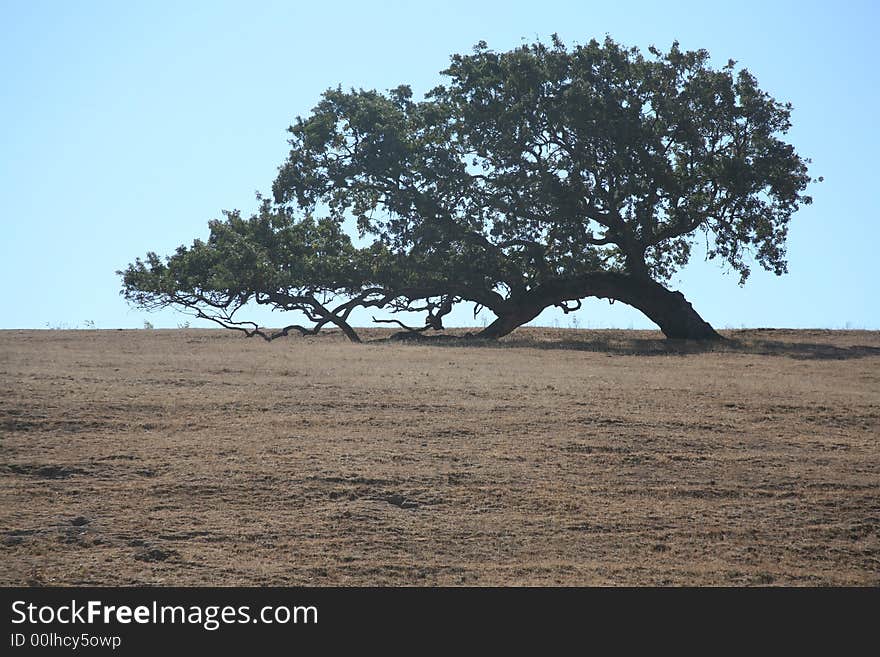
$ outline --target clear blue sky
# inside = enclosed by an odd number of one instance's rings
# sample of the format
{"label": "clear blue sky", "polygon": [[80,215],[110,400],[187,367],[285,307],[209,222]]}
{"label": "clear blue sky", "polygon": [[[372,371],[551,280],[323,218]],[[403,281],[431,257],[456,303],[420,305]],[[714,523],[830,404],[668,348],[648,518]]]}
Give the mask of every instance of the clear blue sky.
{"label": "clear blue sky", "polygon": [[[795,106],[789,139],[825,180],[811,190],[816,202],[793,217],[789,242],[790,274],[780,278],[756,269],[745,289],[715,264],[697,259],[672,282],[716,328],[770,326],[880,329],[877,263],[880,240],[876,163],[880,150],[876,119],[880,90],[875,41],[880,14],[875,2],[554,2],[260,2],[55,2],[0,0],[0,198],[2,205],[0,240],[0,328],[75,327],[90,319],[100,328],[177,325],[188,318],[172,312],[150,314],[129,307],[120,297],[117,271],[150,249],[164,254],[207,233],[207,221],[225,209],[255,210],[254,191],[267,191],[287,150],[285,129],[297,115],[306,115],[326,88],[337,85],[384,89],[408,82],[418,94],[440,82],[450,54],[467,51],[480,39],[499,51],[558,32],[568,44],[610,35],[625,45],[666,47],[677,38],[685,49],[707,48],[718,65],[732,57],[752,71],[765,91]],[[576,315],[579,326],[652,327],[649,321],[621,304],[593,301]],[[572,318],[548,310],[535,323],[568,326]],[[259,322],[278,326],[284,319],[261,312]],[[451,324],[473,322],[463,308]]]}

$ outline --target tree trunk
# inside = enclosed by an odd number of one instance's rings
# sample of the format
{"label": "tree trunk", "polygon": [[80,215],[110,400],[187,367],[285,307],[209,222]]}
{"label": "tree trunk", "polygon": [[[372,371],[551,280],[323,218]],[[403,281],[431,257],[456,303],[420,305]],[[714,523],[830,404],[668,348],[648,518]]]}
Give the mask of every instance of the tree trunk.
{"label": "tree trunk", "polygon": [[360,343],[361,339],[351,326],[343,320],[330,320],[337,326],[338,326],[351,342]]}
{"label": "tree trunk", "polygon": [[529,291],[519,305],[512,307],[510,311],[499,315],[497,320],[478,333],[477,337],[493,339],[502,337],[536,317],[546,308],[563,302],[590,297],[606,298],[616,300],[636,308],[657,324],[666,337],[671,339],[714,340],[723,339],[694,309],[680,292],[670,290],[649,278],[609,272],[598,272],[569,279],[560,279],[543,284]]}
{"label": "tree trunk", "polygon": [[515,308],[511,311],[505,314],[500,314],[495,321],[476,334],[476,338],[491,339],[497,339],[507,335],[520,326],[530,321],[535,318],[543,311],[546,306],[522,306]]}
{"label": "tree trunk", "polygon": [[323,320],[320,322],[319,327],[327,323],[337,326],[348,338],[351,342],[360,343],[361,339],[351,326],[343,318],[321,306],[317,311],[323,316]]}
{"label": "tree trunk", "polygon": [[711,340],[719,340],[723,339],[694,309],[681,292],[670,290],[651,280],[648,284],[642,284],[629,300],[625,299],[620,300],[638,309],[659,326],[664,335],[670,339]]}

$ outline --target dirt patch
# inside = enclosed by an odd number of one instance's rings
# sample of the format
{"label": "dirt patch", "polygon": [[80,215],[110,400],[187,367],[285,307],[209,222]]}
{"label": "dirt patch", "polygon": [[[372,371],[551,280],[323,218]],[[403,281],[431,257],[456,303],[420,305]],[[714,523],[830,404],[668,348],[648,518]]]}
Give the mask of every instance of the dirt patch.
{"label": "dirt patch", "polygon": [[522,329],[498,343],[463,342],[455,336],[433,341],[388,341],[391,330],[364,330],[365,344],[352,345],[336,334],[263,343],[220,331],[0,331],[0,584],[9,585],[767,585],[880,585],[880,333],[859,331],[727,331],[725,342],[702,345],[666,341],[657,332]]}
{"label": "dirt patch", "polygon": [[44,479],[65,479],[77,475],[88,474],[88,471],[81,468],[59,465],[10,464],[0,466],[7,471],[15,474],[31,476]]}
{"label": "dirt patch", "polygon": [[135,552],[134,557],[135,561],[150,562],[161,562],[173,557],[177,554],[175,550],[165,550],[157,548],[144,548]]}

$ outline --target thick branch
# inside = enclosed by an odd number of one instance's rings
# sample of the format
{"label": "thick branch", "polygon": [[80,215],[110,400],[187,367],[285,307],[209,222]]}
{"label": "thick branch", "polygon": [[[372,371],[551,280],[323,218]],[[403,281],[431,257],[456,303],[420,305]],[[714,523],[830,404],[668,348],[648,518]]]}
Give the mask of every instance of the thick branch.
{"label": "thick branch", "polygon": [[407,331],[414,333],[420,333],[426,331],[432,327],[428,324],[419,328],[415,328],[408,326],[399,320],[395,319],[378,319],[374,316],[371,320],[376,323],[391,323],[396,324]]}

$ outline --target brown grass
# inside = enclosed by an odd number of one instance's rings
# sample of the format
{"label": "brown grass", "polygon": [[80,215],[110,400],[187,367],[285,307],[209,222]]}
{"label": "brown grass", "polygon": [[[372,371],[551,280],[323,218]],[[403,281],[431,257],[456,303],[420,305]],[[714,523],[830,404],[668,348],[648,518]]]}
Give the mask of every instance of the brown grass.
{"label": "brown grass", "polygon": [[[346,343],[337,334],[264,343],[219,331],[1,331],[0,349],[0,584],[109,585],[539,585],[880,585],[880,332],[728,331],[731,342],[707,347],[669,343],[653,332],[523,329],[498,345]],[[367,331],[373,341],[391,332]]]}

